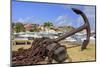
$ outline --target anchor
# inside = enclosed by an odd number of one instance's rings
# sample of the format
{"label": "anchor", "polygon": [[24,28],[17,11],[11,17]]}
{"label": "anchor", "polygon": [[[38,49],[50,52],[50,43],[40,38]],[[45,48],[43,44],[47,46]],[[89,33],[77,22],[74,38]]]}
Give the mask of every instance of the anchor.
{"label": "anchor", "polygon": [[67,52],[67,48],[63,45],[62,46],[59,42],[62,40],[63,40],[68,37],[75,34],[76,33],[81,31],[85,29],[86,29],[87,34],[86,36],[86,40],[84,40],[82,47],[81,45],[81,50],[87,49],[86,48],[89,42],[90,38],[90,25],[88,20],[85,14],[85,13],[78,9],[74,8],[71,9],[77,14],[81,16],[82,16],[83,20],[84,20],[84,24],[81,26],[68,32],[67,32],[61,36],[57,37],[59,38],[53,39],[48,38],[42,37],[44,38],[38,38],[33,40],[31,48],[24,50],[26,49],[19,49],[18,52],[13,52],[12,57],[13,55],[12,62],[13,60],[13,64],[18,65],[25,65],[36,64],[40,64],[39,62],[45,61],[47,57],[47,62],[50,63],[52,63],[53,59],[54,60],[59,63],[63,63],[65,60],[69,58],[69,56]]}
{"label": "anchor", "polygon": [[[90,25],[88,20],[85,14],[85,12],[84,14],[81,10],[74,8],[71,9],[76,13],[76,14],[81,15],[84,21],[84,24],[78,28],[76,29],[70,30],[72,31],[67,32],[63,35],[59,37],[54,40],[51,41],[55,43],[50,44],[46,47],[47,49],[48,50],[52,53],[54,54],[53,57],[57,62],[62,62],[67,58],[69,57],[66,50],[65,46],[62,46],[60,45],[59,44],[58,42],[65,39],[66,38],[72,35],[74,35],[74,34],[83,30],[86,29],[87,35],[86,36],[86,40],[84,40],[82,45],[81,48],[82,52],[85,48],[86,49],[87,46],[89,42],[90,38]],[[48,40],[46,41],[50,41],[52,40]],[[58,44],[59,46],[59,48],[58,46],[57,48]],[[49,55],[50,55],[50,54],[49,53]]]}

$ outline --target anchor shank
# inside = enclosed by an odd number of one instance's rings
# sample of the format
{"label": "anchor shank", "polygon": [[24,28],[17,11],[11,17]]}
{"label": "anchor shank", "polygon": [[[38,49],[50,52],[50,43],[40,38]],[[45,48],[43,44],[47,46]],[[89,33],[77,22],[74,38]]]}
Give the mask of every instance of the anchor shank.
{"label": "anchor shank", "polygon": [[72,31],[67,32],[63,35],[55,39],[57,40],[54,41],[58,42],[72,35],[73,35],[78,32],[81,31],[86,28],[86,25],[85,24],[76,29],[70,30]]}

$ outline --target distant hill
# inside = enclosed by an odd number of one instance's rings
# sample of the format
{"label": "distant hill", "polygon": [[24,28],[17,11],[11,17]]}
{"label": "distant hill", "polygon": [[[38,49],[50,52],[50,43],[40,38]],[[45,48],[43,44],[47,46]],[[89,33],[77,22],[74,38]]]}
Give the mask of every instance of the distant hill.
{"label": "distant hill", "polygon": [[72,27],[74,26],[61,26],[57,28],[64,30],[69,31],[70,31],[76,28]]}

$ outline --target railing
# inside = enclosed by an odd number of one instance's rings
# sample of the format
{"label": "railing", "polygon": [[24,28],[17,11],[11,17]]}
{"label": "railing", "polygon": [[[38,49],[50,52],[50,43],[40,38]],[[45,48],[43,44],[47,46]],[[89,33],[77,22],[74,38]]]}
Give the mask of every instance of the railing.
{"label": "railing", "polygon": [[31,45],[32,44],[32,40],[13,40],[12,43],[14,45]]}

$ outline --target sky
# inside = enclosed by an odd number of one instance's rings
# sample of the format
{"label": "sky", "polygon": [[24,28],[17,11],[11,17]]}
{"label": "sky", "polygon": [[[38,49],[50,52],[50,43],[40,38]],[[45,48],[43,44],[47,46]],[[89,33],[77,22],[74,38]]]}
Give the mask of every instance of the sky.
{"label": "sky", "polygon": [[95,22],[96,24],[95,19],[95,6],[85,6],[79,5],[63,4],[52,4],[44,3],[28,2],[21,2],[13,0],[12,3],[12,22],[16,22],[14,23],[18,22],[29,23],[34,23],[42,25],[43,23],[49,21],[53,23],[55,27],[56,26],[60,26],[69,25],[77,28],[78,27],[82,25],[83,23],[84,25],[83,21],[84,22],[81,16],[76,14],[76,13],[73,12],[71,8],[77,8],[83,11],[86,15],[89,20],[90,26],[92,30],[95,30]]}

